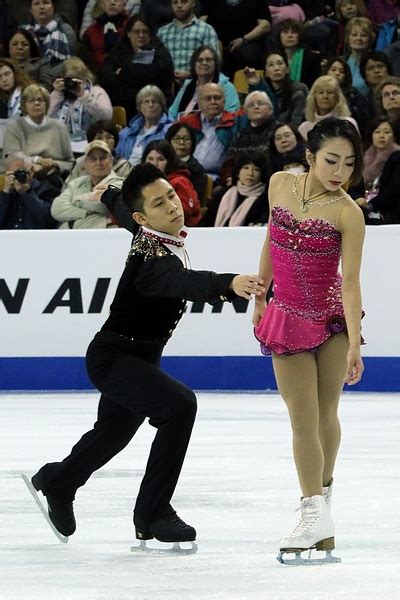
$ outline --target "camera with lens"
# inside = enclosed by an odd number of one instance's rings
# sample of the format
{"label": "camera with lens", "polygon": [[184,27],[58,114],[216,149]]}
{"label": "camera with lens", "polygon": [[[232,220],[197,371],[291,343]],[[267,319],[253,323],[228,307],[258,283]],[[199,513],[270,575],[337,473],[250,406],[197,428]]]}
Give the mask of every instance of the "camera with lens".
{"label": "camera with lens", "polygon": [[28,171],[24,169],[18,169],[13,173],[16,180],[17,181],[22,184],[28,183],[27,182],[29,178],[29,171]]}
{"label": "camera with lens", "polygon": [[76,93],[79,88],[79,81],[76,81],[75,78],[69,77],[64,77],[65,94],[68,95],[72,95],[76,94]]}

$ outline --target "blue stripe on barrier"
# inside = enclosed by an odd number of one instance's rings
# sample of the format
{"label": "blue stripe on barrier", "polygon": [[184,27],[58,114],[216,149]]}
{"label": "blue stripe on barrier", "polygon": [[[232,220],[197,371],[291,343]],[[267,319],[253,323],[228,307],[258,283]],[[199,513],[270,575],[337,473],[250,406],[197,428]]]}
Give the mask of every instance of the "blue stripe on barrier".
{"label": "blue stripe on barrier", "polygon": [[[194,389],[201,390],[275,390],[276,386],[272,369],[271,359],[266,357],[243,356],[219,357],[164,357],[162,365],[165,370]],[[0,358],[0,390],[84,390],[93,389],[86,374],[84,357],[13,357],[11,358]],[[365,370],[362,381],[353,388],[347,388],[355,391],[384,392],[400,392],[400,357],[364,357]]]}

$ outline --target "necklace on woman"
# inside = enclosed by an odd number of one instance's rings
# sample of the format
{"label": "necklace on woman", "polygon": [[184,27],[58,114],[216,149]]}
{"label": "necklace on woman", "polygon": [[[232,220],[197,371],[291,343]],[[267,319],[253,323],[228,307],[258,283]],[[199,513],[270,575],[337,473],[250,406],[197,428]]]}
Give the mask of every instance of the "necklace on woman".
{"label": "necklace on woman", "polygon": [[305,191],[308,174],[307,172],[304,182],[303,194],[301,197],[297,189],[297,185],[299,178],[299,174],[294,178],[293,185],[293,192],[300,205],[300,210],[304,213],[308,211],[308,205],[324,206],[329,204],[334,203],[341,199],[342,196],[338,195],[323,202],[313,202],[314,199],[322,196],[328,193],[328,189],[318,194],[312,196],[306,199],[305,196]]}

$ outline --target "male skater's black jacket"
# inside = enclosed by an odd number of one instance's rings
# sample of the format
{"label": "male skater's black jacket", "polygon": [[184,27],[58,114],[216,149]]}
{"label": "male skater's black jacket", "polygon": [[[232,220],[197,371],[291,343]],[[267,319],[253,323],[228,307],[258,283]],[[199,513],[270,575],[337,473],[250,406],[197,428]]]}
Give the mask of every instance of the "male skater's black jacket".
{"label": "male skater's black jacket", "polygon": [[211,304],[229,300],[236,296],[228,287],[235,274],[219,274],[208,271],[196,271],[185,268],[180,259],[158,240],[147,236],[140,230],[133,243],[110,310],[110,316],[102,327],[102,331],[110,331],[140,341],[170,338],[184,311],[186,300],[207,302]]}

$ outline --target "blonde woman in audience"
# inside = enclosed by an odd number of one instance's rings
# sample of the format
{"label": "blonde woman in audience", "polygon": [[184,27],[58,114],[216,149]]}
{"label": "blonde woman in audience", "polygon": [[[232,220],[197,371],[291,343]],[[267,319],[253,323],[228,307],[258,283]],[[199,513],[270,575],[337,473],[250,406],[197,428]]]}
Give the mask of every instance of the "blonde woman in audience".
{"label": "blonde woman in audience", "polygon": [[22,116],[11,120],[7,126],[4,136],[3,153],[4,158],[17,152],[22,152],[33,159],[35,172],[37,177],[47,177],[51,175],[66,175],[72,167],[73,157],[68,131],[65,125],[57,120],[46,116],[49,106],[49,92],[42,86],[38,84],[30,84],[22,90],[21,101]]}
{"label": "blonde woman in audience", "polygon": [[374,31],[371,21],[365,17],[353,17],[347,24],[345,30],[345,42],[347,50],[346,59],[351,71],[353,86],[366,96],[369,92],[369,88],[361,74],[360,67],[361,60],[365,53],[372,48],[376,37]]}
{"label": "blonde woman in audience", "polygon": [[[82,22],[80,30],[80,37],[82,38],[84,34],[87,29],[93,22],[103,11],[102,4],[102,0],[88,0],[85,7],[83,15]],[[140,12],[141,0],[127,0],[125,10],[130,15],[134,15]]]}
{"label": "blonde woman in audience", "polygon": [[342,92],[338,81],[335,77],[324,75],[317,79],[311,88],[307,97],[305,113],[306,121],[300,124],[298,130],[306,141],[308,134],[319,121],[332,116],[349,120],[358,130],[358,126],[354,118],[350,116],[350,111],[345,97]]}

